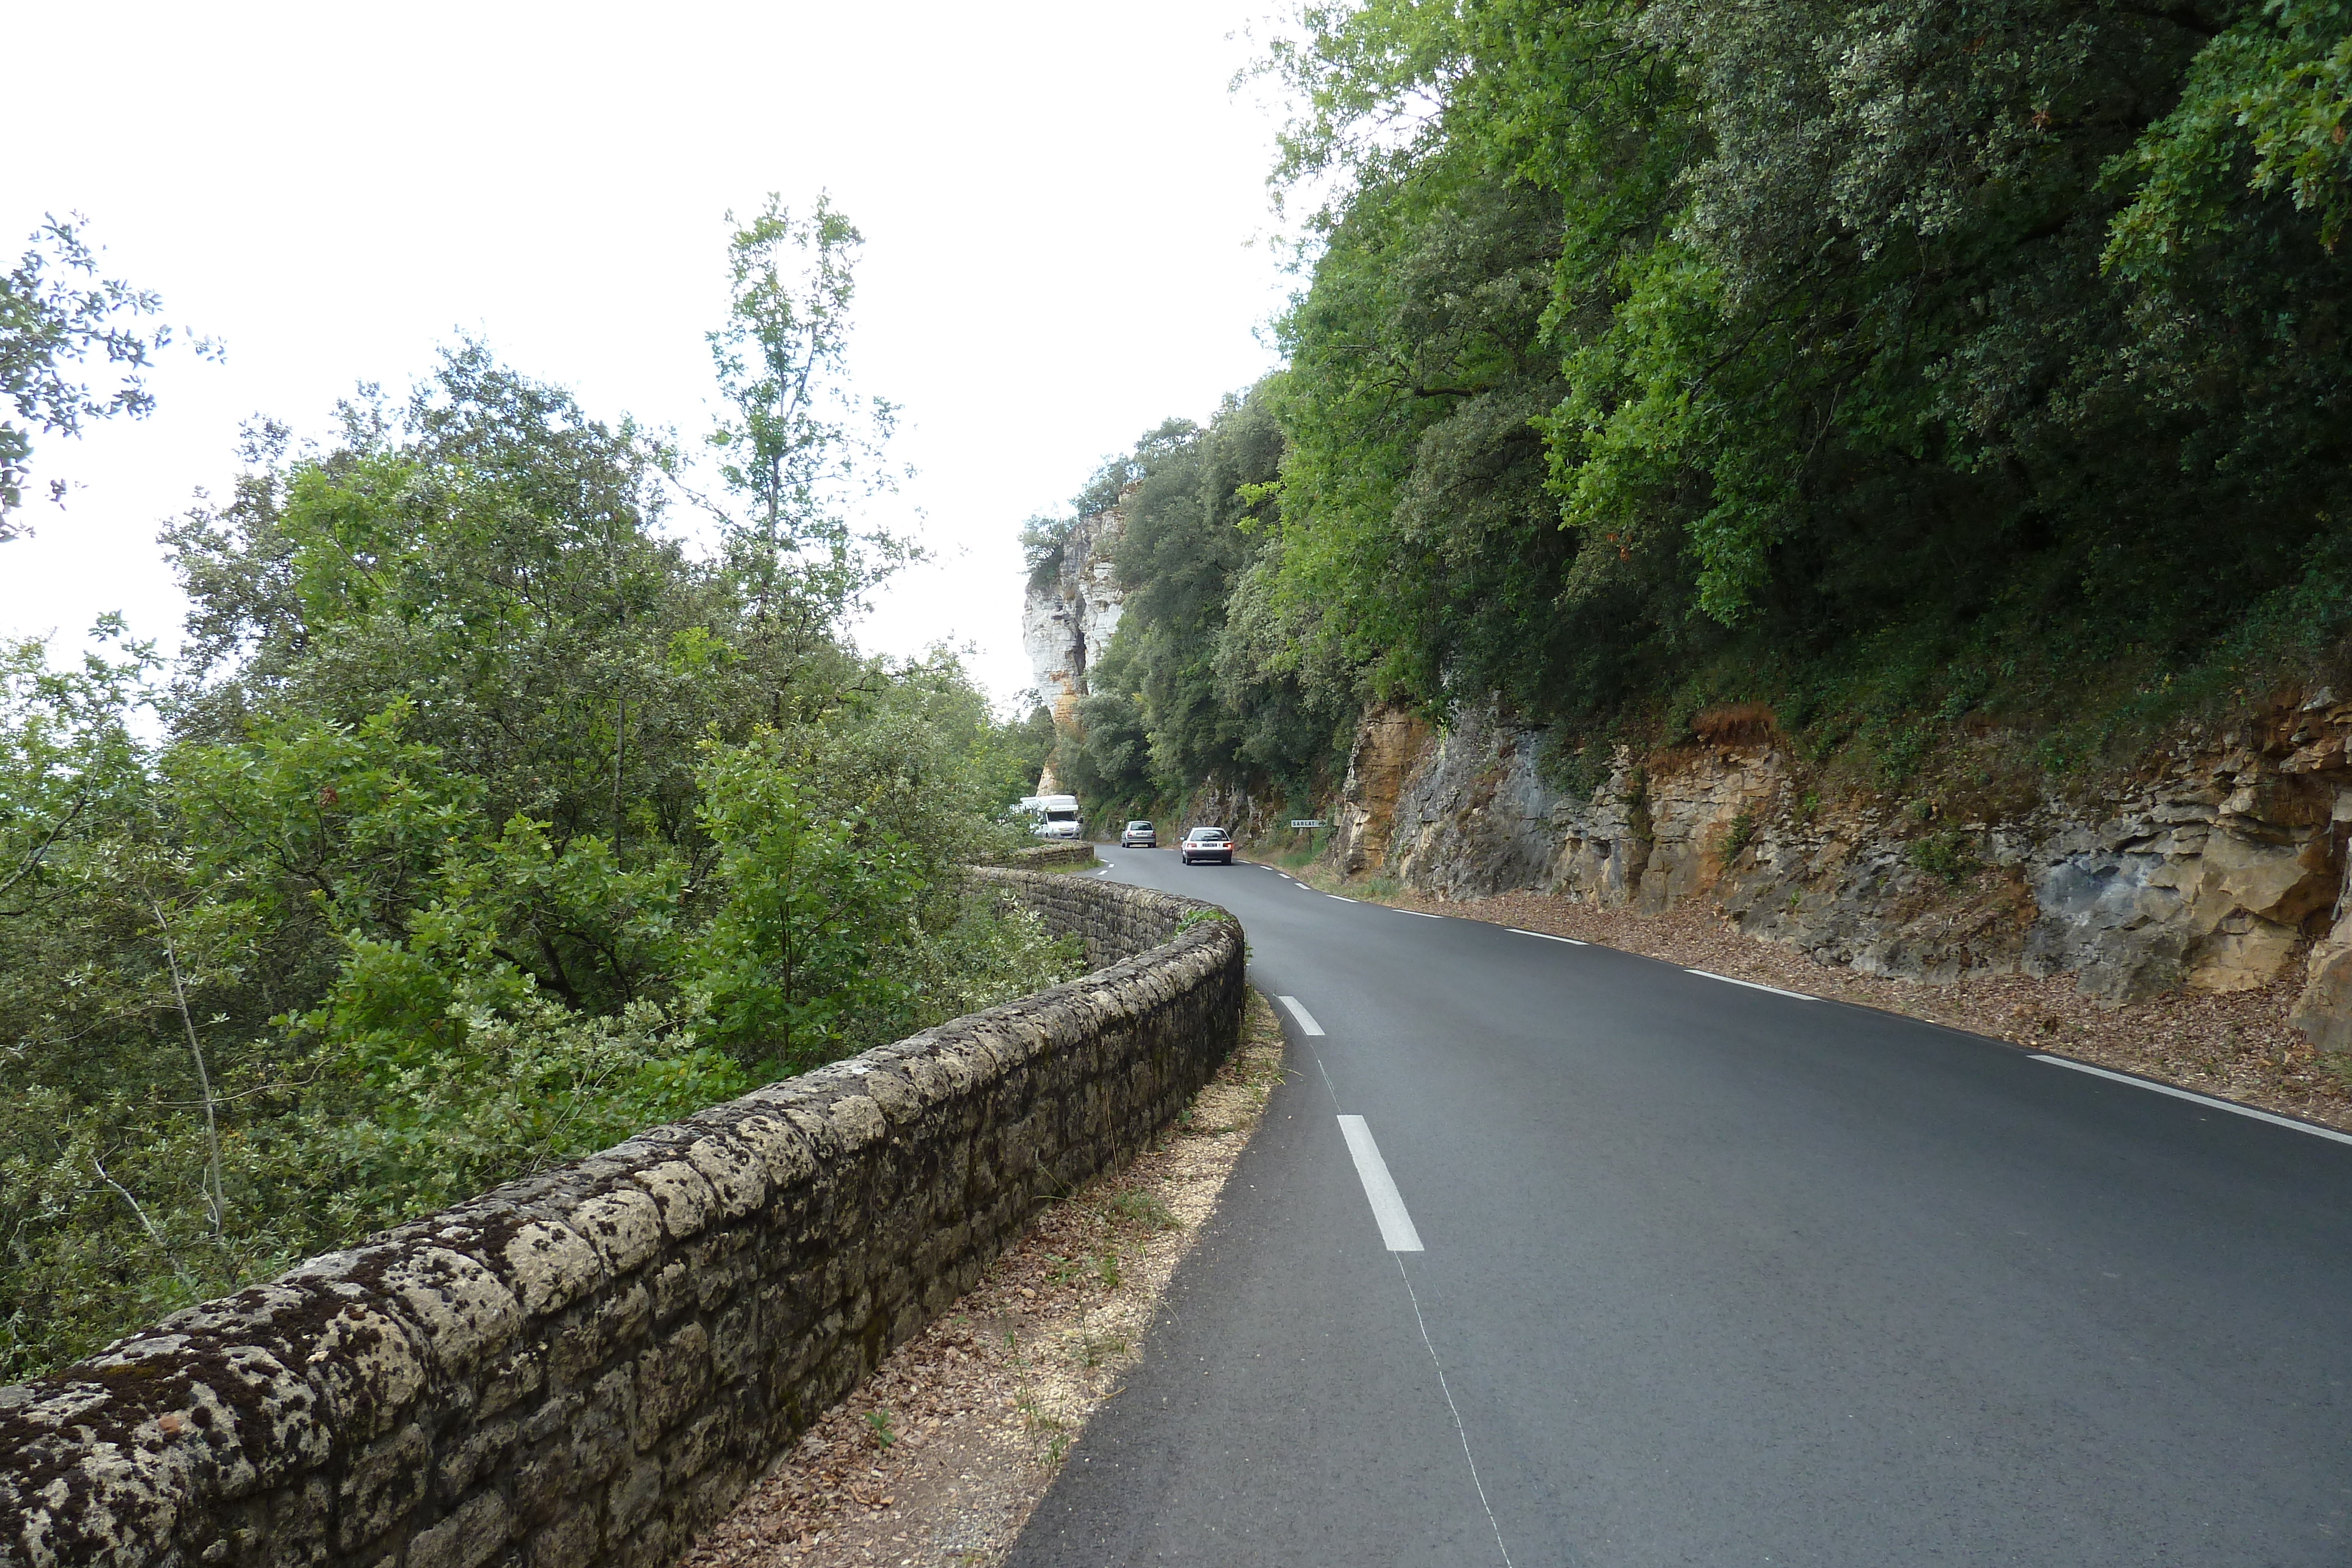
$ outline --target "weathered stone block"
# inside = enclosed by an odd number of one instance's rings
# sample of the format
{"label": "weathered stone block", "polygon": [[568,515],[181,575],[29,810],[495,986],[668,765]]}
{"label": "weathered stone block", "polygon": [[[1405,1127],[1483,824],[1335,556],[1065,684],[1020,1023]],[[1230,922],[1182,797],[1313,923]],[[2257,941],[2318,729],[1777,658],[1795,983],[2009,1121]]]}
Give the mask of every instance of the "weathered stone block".
{"label": "weathered stone block", "polygon": [[770,1176],[757,1151],[731,1138],[709,1137],[699,1138],[687,1148],[687,1161],[708,1184],[722,1217],[738,1220],[760,1207],[766,1198]]}
{"label": "weathered stone block", "polygon": [[520,1227],[499,1250],[499,1257],[508,1281],[527,1313],[537,1316],[561,1310],[604,1284],[608,1276],[602,1259],[587,1239],[570,1228],[541,1220],[532,1220]]}
{"label": "weathered stone block", "polygon": [[540,1391],[545,1377],[545,1342],[510,1345],[504,1353],[492,1356],[480,1372],[475,1419],[478,1421],[493,1418]]}
{"label": "weathered stone block", "polygon": [[617,1293],[599,1301],[556,1333],[548,1354],[549,1375],[556,1387],[568,1388],[591,1381],[598,1369],[646,1336],[652,1322],[650,1292],[643,1283],[633,1282]]}
{"label": "weathered stone block", "polygon": [[666,1490],[676,1490],[708,1467],[723,1450],[730,1431],[730,1410],[713,1410],[688,1424],[663,1449],[662,1461]]}
{"label": "weathered stone block", "polygon": [[341,1487],[342,1504],[337,1534],[338,1549],[346,1553],[356,1552],[383,1535],[424,1498],[431,1478],[431,1446],[425,1430],[413,1423],[362,1450],[351,1463]]}
{"label": "weathered stone block", "polygon": [[454,1501],[467,1493],[478,1478],[503,1466],[520,1443],[520,1431],[515,1422],[504,1420],[479,1427],[453,1444],[446,1445],[438,1467],[438,1495],[446,1501]]}
{"label": "weathered stone block", "polygon": [[641,1354],[636,1364],[636,1446],[647,1449],[707,1396],[712,1386],[714,1372],[708,1335],[700,1322],[688,1322],[665,1342]]}
{"label": "weathered stone block", "polygon": [[675,1241],[698,1236],[719,1210],[719,1201],[709,1183],[686,1160],[667,1160],[637,1172],[634,1182],[654,1201],[667,1236]]}
{"label": "weathered stone block", "polygon": [[654,1322],[664,1325],[693,1303],[696,1296],[687,1260],[677,1258],[652,1270],[647,1283]]}
{"label": "weathered stone block", "polygon": [[558,1517],[532,1534],[525,1543],[524,1560],[527,1568],[587,1568],[599,1558],[603,1541],[598,1505],[592,1501]]}
{"label": "weathered stone block", "polygon": [[381,1287],[404,1314],[422,1331],[426,1351],[447,1371],[469,1369],[483,1352],[505,1344],[521,1327],[521,1310],[514,1295],[496,1275],[476,1260],[441,1247],[417,1248],[383,1270]]}
{"label": "weathered stone block", "polygon": [[639,1189],[619,1186],[582,1202],[572,1212],[572,1227],[587,1239],[613,1274],[625,1274],[651,1258],[665,1242],[660,1212],[651,1197]]}
{"label": "weathered stone block", "polygon": [[606,1510],[614,1534],[632,1533],[654,1513],[663,1494],[663,1468],[650,1459],[634,1463],[617,1476],[606,1492]]}
{"label": "weathered stone block", "polygon": [[486,1492],[474,1497],[448,1518],[418,1532],[409,1542],[404,1561],[405,1568],[478,1568],[507,1544],[509,1519],[505,1500],[496,1492]]}

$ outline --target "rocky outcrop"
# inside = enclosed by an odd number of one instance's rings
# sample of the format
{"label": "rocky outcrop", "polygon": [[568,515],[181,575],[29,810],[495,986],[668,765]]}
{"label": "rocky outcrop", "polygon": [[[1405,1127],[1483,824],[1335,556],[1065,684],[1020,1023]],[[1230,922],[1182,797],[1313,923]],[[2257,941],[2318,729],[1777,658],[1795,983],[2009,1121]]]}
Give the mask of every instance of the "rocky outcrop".
{"label": "rocky outcrop", "polygon": [[1526,888],[1654,912],[1694,898],[1715,900],[1748,932],[1866,972],[1934,980],[1999,972],[2072,975],[2086,995],[2124,1001],[2178,988],[2227,992],[2265,986],[2308,950],[2297,1026],[2322,1050],[2352,1050],[2352,920],[2347,920],[2346,839],[2352,833],[2352,706],[2324,691],[2279,704],[2223,734],[2185,734],[2127,782],[2092,800],[2049,799],[2002,821],[1948,821],[1929,803],[1863,797],[1824,802],[1805,786],[1806,770],[1772,731],[1769,715],[1695,726],[1706,738],[1642,757],[1621,748],[1600,786],[1576,799],[1546,782],[1536,765],[1540,736],[1485,712],[1465,714],[1444,732],[1411,731],[1391,710],[1366,716],[1342,805],[1341,863],[1352,871],[1383,864],[1412,885],[1457,899]]}
{"label": "rocky outcrop", "polygon": [[1052,709],[1058,725],[1073,723],[1077,700],[1087,694],[1087,671],[1108,642],[1120,621],[1122,596],[1116,580],[1114,551],[1124,528],[1124,497],[1119,506],[1077,519],[1065,543],[1059,565],[1049,582],[1032,582],[1024,593],[1021,619],[1022,637],[1041,700]]}
{"label": "rocky outcrop", "polygon": [[1362,721],[1352,747],[1343,790],[1343,802],[1334,824],[1332,852],[1344,874],[1354,874],[1386,862],[1400,800],[1431,737],[1430,727],[1416,710],[1399,706],[1376,708]]}
{"label": "rocky outcrop", "polygon": [[812,1420],[968,1287],[1039,1206],[1137,1149],[1172,1118],[1236,1044],[1244,995],[1241,929],[1195,901],[1068,875],[979,871],[1026,901],[1057,936],[1082,935],[1098,973],[786,1082],[307,1263],[267,1284],[180,1312],[53,1376],[0,1389],[0,1563],[304,1568],[663,1568]]}

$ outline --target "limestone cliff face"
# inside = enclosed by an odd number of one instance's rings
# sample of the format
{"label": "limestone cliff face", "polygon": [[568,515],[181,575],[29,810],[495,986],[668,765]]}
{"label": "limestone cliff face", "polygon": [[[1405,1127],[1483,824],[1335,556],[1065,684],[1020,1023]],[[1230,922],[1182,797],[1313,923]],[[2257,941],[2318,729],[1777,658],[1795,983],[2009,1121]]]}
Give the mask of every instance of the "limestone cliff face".
{"label": "limestone cliff face", "polygon": [[1124,497],[1118,506],[1080,519],[1067,540],[1059,570],[1048,584],[1031,584],[1024,594],[1022,614],[1023,643],[1031,664],[1040,698],[1053,710],[1058,725],[1074,722],[1076,701],[1087,694],[1087,670],[1108,642],[1120,619],[1122,596],[1115,580],[1114,553],[1124,527]]}
{"label": "limestone cliff face", "polygon": [[1640,757],[1622,749],[1590,799],[1569,799],[1536,771],[1537,734],[1473,713],[1444,731],[1412,733],[1389,711],[1366,716],[1340,811],[1341,862],[1352,870],[1384,865],[1412,885],[1457,898],[1524,887],[1654,912],[1691,898],[1714,899],[1748,932],[1864,971],[1934,980],[1972,973],[2073,974],[2084,993],[2122,1001],[2179,987],[2219,991],[2255,988],[2301,961],[2306,982],[2295,1022],[2323,1050],[2352,1050],[2352,911],[2346,848],[2352,832],[2352,705],[2324,690],[2279,704],[2222,734],[2189,734],[2148,759],[2136,779],[2095,800],[2048,800],[2007,821],[1929,821],[1884,799],[1823,802],[1803,786],[1803,768],[1769,731]]}
{"label": "limestone cliff face", "polygon": [[1366,715],[1351,749],[1341,809],[1334,823],[1333,853],[1342,873],[1350,875],[1383,865],[1388,856],[1398,801],[1431,738],[1430,727],[1415,711],[1402,707],[1382,707]]}

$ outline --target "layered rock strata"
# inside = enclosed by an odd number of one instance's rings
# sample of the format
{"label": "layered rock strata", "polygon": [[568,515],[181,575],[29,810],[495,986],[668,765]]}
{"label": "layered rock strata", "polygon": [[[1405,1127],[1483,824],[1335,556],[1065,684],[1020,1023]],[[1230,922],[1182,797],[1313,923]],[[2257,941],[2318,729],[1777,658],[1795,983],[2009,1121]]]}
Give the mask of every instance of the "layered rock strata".
{"label": "layered rock strata", "polygon": [[0,1390],[0,1561],[14,1564],[349,1565],[352,1568],[651,1568],[670,1563],[813,1418],[966,1289],[1040,1204],[1137,1149],[1181,1108],[1235,1045],[1243,1001],[1243,936],[1227,919],[1181,924],[1197,901],[1067,876],[982,871],[1108,967],[1081,979],[781,1083],[304,1265],[268,1283],[179,1313],[56,1375]]}
{"label": "layered rock strata", "polygon": [[2352,833],[2352,706],[2322,690],[2282,702],[2220,734],[2187,734],[2148,759],[2135,779],[2094,800],[2052,799],[2001,821],[1949,821],[1926,801],[1820,800],[1768,721],[1642,758],[1621,748],[1591,794],[1574,799],[1546,782],[1537,765],[1541,735],[1472,712],[1445,731],[1417,730],[1396,711],[1370,714],[1360,728],[1341,813],[1340,853],[1349,870],[1384,866],[1410,885],[1458,899],[1523,888],[1654,912],[1696,897],[1717,901],[1748,932],[1866,972],[1935,980],[1971,974],[2072,975],[2084,994],[2120,1002],[2181,987],[2217,991],[2253,989],[2302,961],[2306,982],[2294,1022],[2321,1050],[2352,1050],[2352,899],[2347,899],[2347,836]]}

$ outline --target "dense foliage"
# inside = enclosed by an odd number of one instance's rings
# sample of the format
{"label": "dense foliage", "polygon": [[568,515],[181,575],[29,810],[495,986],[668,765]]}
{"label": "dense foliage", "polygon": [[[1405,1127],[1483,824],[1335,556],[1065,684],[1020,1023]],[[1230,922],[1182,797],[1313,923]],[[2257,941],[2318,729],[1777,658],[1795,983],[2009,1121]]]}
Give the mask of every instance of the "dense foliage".
{"label": "dense foliage", "polygon": [[1298,662],[1262,590],[1279,552],[1267,491],[1278,477],[1283,446],[1279,429],[1262,399],[1228,401],[1207,427],[1170,420],[1103,467],[1074,502],[1070,519],[1032,524],[1033,534],[1066,530],[1076,517],[1116,511],[1116,568],[1125,593],[1120,627],[1087,670],[1088,692],[1060,749],[1061,775],[1104,820],[1146,810],[1207,779],[1250,778],[1304,800],[1313,792],[1355,710],[1355,685],[1349,674]]}
{"label": "dense foliage", "polygon": [[[2352,390],[2345,223],[2352,212],[2352,6],[2340,0],[2196,0],[2175,5],[2017,0],[1371,0],[1306,8],[1265,64],[1296,104],[1276,186],[1305,202],[1304,287],[1278,326],[1287,363],[1251,397],[1282,433],[1275,518],[1252,538],[1221,623],[1266,625],[1259,670],[1315,669],[1438,712],[1490,700],[1557,737],[1556,761],[1616,735],[1670,738],[1706,703],[1763,701],[1819,755],[1883,781],[1952,762],[1968,734],[1999,731],[2042,778],[2336,642],[2352,617]],[[1135,747],[1213,768],[1190,716],[1146,721]],[[1182,685],[1148,649],[1159,612],[1146,609],[1136,690]]]}
{"label": "dense foliage", "polygon": [[1064,977],[1076,958],[1029,918],[970,893],[955,869],[1012,831],[992,821],[1037,737],[1003,724],[951,657],[900,663],[859,655],[838,628],[891,556],[846,520],[871,472],[845,444],[844,397],[827,400],[856,233],[824,210],[804,225],[772,208],[737,235],[738,316],[712,344],[730,400],[718,559],[696,559],[663,526],[677,455],[463,345],[404,407],[356,402],[331,450],[295,450],[281,430],[256,430],[235,497],[174,525],[165,540],[194,605],[186,660],[173,673],[111,623],[78,669],[27,642],[0,653],[0,1380],[56,1364],[173,1306],[235,1287],[299,1258],[800,1070]]}

